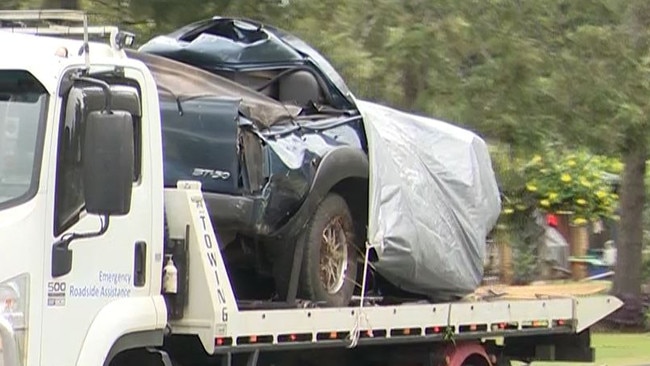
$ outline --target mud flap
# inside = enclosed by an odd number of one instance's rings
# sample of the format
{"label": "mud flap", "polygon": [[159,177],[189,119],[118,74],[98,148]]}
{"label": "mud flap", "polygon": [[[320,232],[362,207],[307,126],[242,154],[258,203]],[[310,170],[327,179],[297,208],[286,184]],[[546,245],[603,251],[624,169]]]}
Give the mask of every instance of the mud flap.
{"label": "mud flap", "polygon": [[562,334],[550,335],[530,336],[506,338],[504,341],[504,354],[513,359],[529,361],[554,361],[577,362],[595,362],[595,349],[591,347],[590,330],[588,329],[578,334]]}

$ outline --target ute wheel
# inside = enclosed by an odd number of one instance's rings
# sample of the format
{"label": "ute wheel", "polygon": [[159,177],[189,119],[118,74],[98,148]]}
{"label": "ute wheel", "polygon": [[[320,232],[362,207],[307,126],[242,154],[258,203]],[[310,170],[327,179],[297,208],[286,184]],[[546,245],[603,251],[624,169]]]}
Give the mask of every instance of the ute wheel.
{"label": "ute wheel", "polygon": [[347,306],[352,298],[356,281],[358,254],[352,216],[345,200],[338,194],[330,193],[319,205],[307,225],[298,237],[298,241],[304,241],[305,246],[299,286],[299,292],[310,300],[318,302],[324,302],[329,306]]}

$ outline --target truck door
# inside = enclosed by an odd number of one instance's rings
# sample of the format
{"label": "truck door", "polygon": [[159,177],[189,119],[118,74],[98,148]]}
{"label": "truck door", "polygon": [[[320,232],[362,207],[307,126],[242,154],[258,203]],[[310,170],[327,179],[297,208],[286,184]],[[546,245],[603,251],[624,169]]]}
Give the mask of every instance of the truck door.
{"label": "truck door", "polygon": [[[161,185],[154,193],[162,193],[162,174],[153,170],[150,159],[143,158],[150,148],[148,139],[150,124],[141,122],[147,110],[139,91],[144,79],[140,73],[127,68],[124,77],[105,77],[113,89],[113,110],[126,110],[131,113],[134,126],[135,155],[132,198],[129,215],[123,216],[112,216],[106,233],[95,237],[75,239],[69,246],[73,252],[71,272],[57,277],[51,275],[52,260],[45,260],[45,290],[41,359],[61,365],[72,365],[77,362],[83,342],[89,342],[93,335],[103,331],[107,343],[116,331],[128,331],[128,327],[138,327],[138,319],[157,319],[148,306],[152,291],[159,291],[159,283],[152,286],[153,262],[155,248],[152,239],[162,237],[162,233],[153,234],[152,212],[161,213],[156,228],[162,229],[161,197],[152,193],[152,186]],[[53,243],[64,236],[74,233],[96,233],[101,227],[100,217],[86,214],[84,210],[84,195],[81,169],[84,157],[82,152],[85,118],[92,110],[103,110],[105,101],[102,88],[92,85],[76,85],[55,105],[59,116],[51,145],[49,194],[48,201],[52,208],[46,219],[45,253],[51,253]],[[98,347],[97,352],[105,351]]]}

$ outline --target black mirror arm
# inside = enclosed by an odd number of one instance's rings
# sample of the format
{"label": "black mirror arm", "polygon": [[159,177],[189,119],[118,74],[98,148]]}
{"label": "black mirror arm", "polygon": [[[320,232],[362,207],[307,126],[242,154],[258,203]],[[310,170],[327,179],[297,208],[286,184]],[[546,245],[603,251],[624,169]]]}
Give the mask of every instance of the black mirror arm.
{"label": "black mirror arm", "polygon": [[82,233],[73,233],[63,236],[60,240],[55,243],[55,246],[59,246],[60,248],[67,249],[69,245],[73,240],[80,239],[96,237],[103,235],[107,230],[109,226],[109,215],[104,216],[100,217],[102,224],[101,228],[98,232]]}
{"label": "black mirror arm", "polygon": [[102,80],[90,77],[82,76],[75,76],[74,79],[76,81],[82,81],[99,86],[103,89],[105,97],[105,111],[110,114],[112,113],[112,96],[109,84]]}
{"label": "black mirror arm", "polygon": [[71,271],[72,259],[72,252],[69,248],[70,243],[74,240],[79,239],[96,237],[105,234],[109,226],[109,215],[105,215],[100,217],[102,225],[99,231],[87,233],[74,233],[65,235],[53,244],[52,251],[52,276],[55,278],[66,274]]}

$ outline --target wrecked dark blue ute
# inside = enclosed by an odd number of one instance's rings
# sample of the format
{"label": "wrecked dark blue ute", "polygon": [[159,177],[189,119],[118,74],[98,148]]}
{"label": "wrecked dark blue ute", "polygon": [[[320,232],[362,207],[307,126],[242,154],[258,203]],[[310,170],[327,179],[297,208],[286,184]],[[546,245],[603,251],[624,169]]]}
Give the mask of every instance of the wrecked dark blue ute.
{"label": "wrecked dark blue ute", "polygon": [[[362,118],[346,85],[330,64],[312,48],[297,38],[277,29],[242,19],[212,18],[186,26],[165,36],[153,38],[137,51],[129,51],[129,56],[143,61],[151,70],[158,84],[163,131],[165,186],[175,186],[177,181],[186,179],[199,180],[231,273],[237,273],[235,280],[245,278],[235,287],[239,298],[265,298],[277,293],[282,299],[296,296],[289,289],[292,267],[297,264],[294,275],[299,277],[297,296],[331,305],[348,305],[355,289],[359,253],[366,236],[368,201],[368,166],[367,147]],[[273,279],[271,294],[261,290],[260,281]]]}

